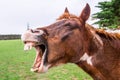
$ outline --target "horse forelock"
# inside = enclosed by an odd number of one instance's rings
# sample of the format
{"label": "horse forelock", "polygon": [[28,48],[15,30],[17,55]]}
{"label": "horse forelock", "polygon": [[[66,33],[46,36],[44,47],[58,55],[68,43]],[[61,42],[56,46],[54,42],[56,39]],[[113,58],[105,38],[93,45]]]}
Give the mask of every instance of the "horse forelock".
{"label": "horse forelock", "polygon": [[61,17],[60,15],[58,19],[57,17],[57,20],[68,19],[78,19],[79,21],[79,17],[78,17],[75,15],[67,13],[62,14]]}

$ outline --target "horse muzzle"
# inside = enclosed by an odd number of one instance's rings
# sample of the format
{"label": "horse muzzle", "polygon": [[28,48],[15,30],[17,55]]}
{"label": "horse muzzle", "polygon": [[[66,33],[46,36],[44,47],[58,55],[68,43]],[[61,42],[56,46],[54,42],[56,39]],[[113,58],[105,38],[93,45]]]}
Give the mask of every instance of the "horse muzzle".
{"label": "horse muzzle", "polygon": [[22,34],[21,38],[24,43],[24,50],[30,50],[34,47],[36,50],[36,55],[33,65],[31,69],[31,71],[36,72],[46,72],[50,66],[51,65],[45,65],[47,64],[47,60],[48,48],[46,39],[43,37],[44,31],[40,30],[39,31],[37,30],[29,30],[27,31],[23,34]]}

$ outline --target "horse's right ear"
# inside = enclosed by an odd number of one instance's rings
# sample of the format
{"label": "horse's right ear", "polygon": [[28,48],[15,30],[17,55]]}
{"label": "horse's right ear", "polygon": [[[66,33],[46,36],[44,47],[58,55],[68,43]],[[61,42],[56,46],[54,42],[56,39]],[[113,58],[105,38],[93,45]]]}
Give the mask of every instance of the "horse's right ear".
{"label": "horse's right ear", "polygon": [[83,23],[84,22],[89,18],[90,14],[90,8],[89,4],[86,4],[86,5],[81,14],[79,18],[82,19]]}

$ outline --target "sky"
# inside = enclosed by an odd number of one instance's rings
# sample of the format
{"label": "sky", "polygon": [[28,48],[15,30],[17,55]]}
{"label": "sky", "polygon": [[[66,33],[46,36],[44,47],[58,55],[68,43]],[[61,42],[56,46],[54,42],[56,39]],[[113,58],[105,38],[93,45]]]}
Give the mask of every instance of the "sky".
{"label": "sky", "polygon": [[[100,11],[101,10],[94,6],[97,6],[98,4],[98,2],[108,1],[110,0],[0,0],[0,34],[21,34],[26,31],[27,27],[27,24],[29,24],[30,28],[33,29],[38,28],[36,27],[41,27],[52,24],[53,23],[56,21],[56,17],[57,18],[62,14],[63,14],[65,8],[67,7],[70,13],[74,14],[78,16],[79,16],[83,8],[85,7],[86,3],[88,3],[90,5],[91,9],[91,14],[90,16],[95,13]],[[91,16],[87,22],[90,24],[92,24],[94,21],[91,20]]]}

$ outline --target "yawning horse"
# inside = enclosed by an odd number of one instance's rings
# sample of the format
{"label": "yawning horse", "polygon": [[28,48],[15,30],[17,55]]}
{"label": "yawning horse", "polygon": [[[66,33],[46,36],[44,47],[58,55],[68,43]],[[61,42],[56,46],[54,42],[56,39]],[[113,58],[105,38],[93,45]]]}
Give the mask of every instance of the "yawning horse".
{"label": "yawning horse", "polygon": [[120,35],[116,33],[108,33],[102,30],[99,30],[94,28],[88,24],[86,22],[89,17],[90,13],[90,8],[88,4],[87,3],[81,14],[79,15],[81,16],[76,16],[72,14],[70,14],[67,8],[66,8],[64,13],[56,20],[56,22],[50,25],[40,28],[28,30],[22,35],[22,41],[23,41],[25,45],[24,48],[26,50],[30,50],[33,46],[36,50],[36,57],[33,65],[31,71],[38,72],[45,72],[50,68],[54,66],[57,66],[61,64],[69,63],[73,63],[77,65],[83,69],[86,72],[95,80],[120,80]]}

